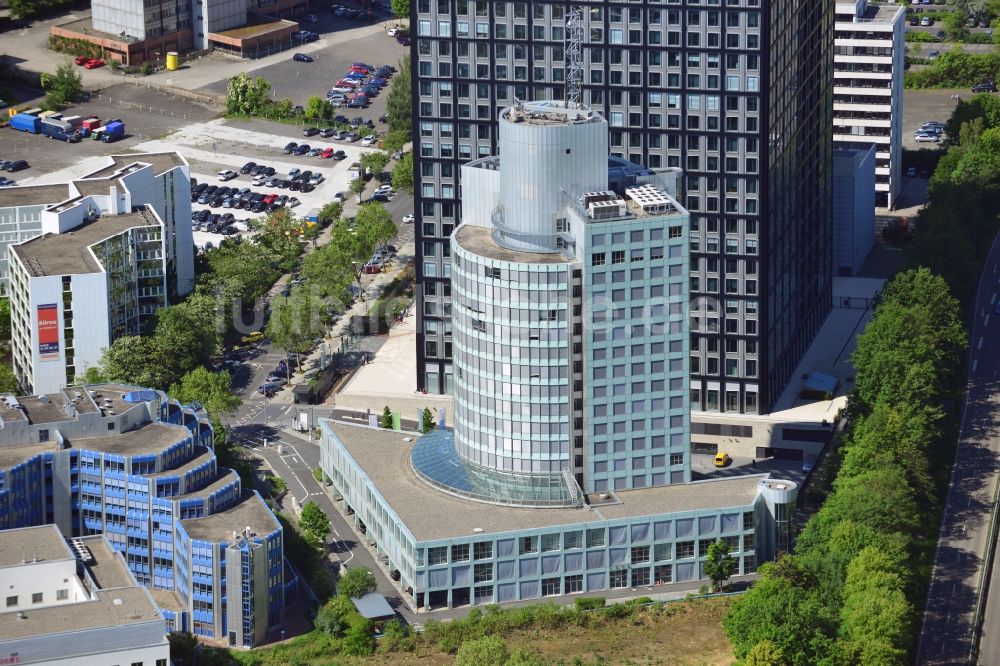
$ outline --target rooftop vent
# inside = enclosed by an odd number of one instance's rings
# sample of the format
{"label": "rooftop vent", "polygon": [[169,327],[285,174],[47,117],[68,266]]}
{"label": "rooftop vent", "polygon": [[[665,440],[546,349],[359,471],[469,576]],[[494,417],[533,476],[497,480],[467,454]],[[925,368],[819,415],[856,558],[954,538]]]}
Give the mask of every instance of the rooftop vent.
{"label": "rooftop vent", "polygon": [[590,217],[596,220],[605,219],[609,219],[623,216],[625,213],[625,202],[619,199],[612,201],[595,201],[588,206]]}
{"label": "rooftop vent", "polygon": [[673,207],[669,198],[663,191],[656,187],[648,184],[637,187],[629,188],[625,190],[626,195],[634,201],[642,210],[645,214],[659,214],[673,212]]}
{"label": "rooftop vent", "polygon": [[479,527],[477,527],[473,529],[473,531],[474,533],[479,534],[484,532],[484,529]]}

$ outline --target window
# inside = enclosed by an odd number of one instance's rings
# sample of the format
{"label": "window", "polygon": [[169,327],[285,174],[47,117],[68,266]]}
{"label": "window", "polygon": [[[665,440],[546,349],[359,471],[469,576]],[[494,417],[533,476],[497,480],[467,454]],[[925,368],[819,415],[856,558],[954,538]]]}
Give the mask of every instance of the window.
{"label": "window", "polygon": [[602,252],[598,253],[594,253],[591,258],[591,266],[598,266],[605,265],[605,253]]}
{"label": "window", "polygon": [[631,561],[633,564],[642,563],[650,562],[650,550],[649,546],[633,546],[631,549]]}
{"label": "window", "polygon": [[57,592],[57,600],[68,600],[68,589],[58,589]]}
{"label": "window", "polygon": [[561,593],[560,579],[558,577],[542,579],[542,596],[555,596]]}
{"label": "window", "polygon": [[32,603],[35,604],[42,603],[43,601],[43,593],[39,592],[37,593],[33,593],[32,596]]}
{"label": "window", "polygon": [[492,558],[493,554],[493,542],[478,542],[474,544],[473,554],[474,552],[474,559],[479,560]]}
{"label": "window", "polygon": [[668,543],[656,544],[654,546],[653,557],[654,561],[667,561],[672,559],[672,544]]}
{"label": "window", "polygon": [[625,254],[624,250],[617,250],[612,252],[612,257],[611,264],[620,264],[625,262]]}
{"label": "window", "polygon": [[581,592],[583,591],[583,575],[574,575],[570,576],[565,576],[564,589],[565,594],[569,594]]}
{"label": "window", "polygon": [[636,569],[632,571],[631,583],[632,587],[647,586],[650,584],[650,572],[649,568],[645,567],[644,568]]}
{"label": "window", "polygon": [[474,565],[474,582],[476,583],[489,582],[493,580],[493,563],[481,563]]}
{"label": "window", "polygon": [[15,594],[14,596],[10,596],[6,597],[6,607],[12,607],[18,605],[18,598]]}
{"label": "window", "polygon": [[528,537],[520,537],[519,554],[535,553],[538,552],[538,542],[537,537],[528,536]]}
{"label": "window", "polygon": [[469,552],[469,544],[456,544],[451,547],[452,562],[468,561],[470,553]]}
{"label": "window", "polygon": [[[587,529],[587,548],[602,547],[605,545],[605,531],[603,528]],[[15,602],[16,604],[16,597]]]}
{"label": "window", "polygon": [[433,547],[428,549],[428,554],[427,561],[429,566],[447,563],[447,557],[448,549],[445,545],[441,547]]}
{"label": "window", "polygon": [[489,267],[484,267],[484,277],[495,279],[501,279],[501,271],[499,268]]}
{"label": "window", "polygon": [[580,531],[576,531],[572,532],[567,532],[564,536],[564,550],[583,548],[583,533]]}
{"label": "window", "polygon": [[541,537],[541,552],[548,552],[555,551],[560,549],[560,534],[543,534]]}
{"label": "window", "polygon": [[676,556],[678,559],[694,557],[695,553],[695,541],[680,541],[676,543]]}
{"label": "window", "polygon": [[672,565],[666,564],[668,565],[659,565],[654,567],[653,574],[654,582],[658,585],[672,582]]}

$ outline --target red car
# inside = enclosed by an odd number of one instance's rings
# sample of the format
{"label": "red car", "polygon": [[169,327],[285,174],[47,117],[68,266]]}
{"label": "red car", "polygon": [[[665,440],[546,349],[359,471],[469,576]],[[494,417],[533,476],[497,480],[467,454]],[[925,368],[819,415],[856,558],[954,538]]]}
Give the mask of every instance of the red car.
{"label": "red car", "polygon": [[106,64],[102,59],[90,59],[84,64],[84,68],[89,69],[94,69],[102,67]]}
{"label": "red car", "polygon": [[76,65],[81,66],[85,65],[90,59],[89,57],[85,56],[77,56],[74,60]]}
{"label": "red car", "polygon": [[329,159],[333,156],[334,152],[334,148],[326,148],[317,157],[324,159]]}
{"label": "red car", "polygon": [[364,265],[362,272],[365,274],[377,274],[381,272],[381,268],[378,264],[372,263],[368,263]]}
{"label": "red car", "polygon": [[263,204],[268,205],[275,202],[274,201],[278,198],[278,194],[270,193],[265,196],[262,201]]}

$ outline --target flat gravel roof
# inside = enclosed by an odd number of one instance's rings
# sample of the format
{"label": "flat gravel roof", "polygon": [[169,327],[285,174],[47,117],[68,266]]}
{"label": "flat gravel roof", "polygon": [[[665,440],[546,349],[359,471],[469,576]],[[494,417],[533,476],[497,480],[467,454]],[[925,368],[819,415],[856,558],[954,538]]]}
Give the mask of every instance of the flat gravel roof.
{"label": "flat gravel roof", "polygon": [[475,527],[487,534],[627,518],[668,513],[748,507],[758,494],[758,482],[767,475],[742,476],[702,482],[614,492],[621,503],[579,508],[514,508],[479,502],[450,495],[435,489],[417,477],[410,464],[410,452],[415,442],[404,442],[406,434],[327,420],[322,423],[341,441],[348,452],[373,482],[377,491],[402,520],[417,540],[426,541],[471,536]]}

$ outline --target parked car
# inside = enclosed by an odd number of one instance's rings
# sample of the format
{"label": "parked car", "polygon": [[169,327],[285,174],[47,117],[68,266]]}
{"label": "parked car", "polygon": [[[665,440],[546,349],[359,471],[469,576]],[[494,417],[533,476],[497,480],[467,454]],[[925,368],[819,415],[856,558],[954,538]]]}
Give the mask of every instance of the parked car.
{"label": "parked car", "polygon": [[368,104],[368,99],[365,95],[361,94],[356,94],[348,100],[347,105],[350,108],[365,108]]}
{"label": "parked car", "polygon": [[266,382],[257,388],[257,392],[263,395],[268,396],[272,395],[278,391],[282,387],[277,384],[273,382]]}
{"label": "parked car", "polygon": [[262,174],[254,176],[251,182],[254,186],[259,186],[263,185],[266,181],[267,177]]}
{"label": "parked car", "polygon": [[319,172],[315,172],[310,178],[308,182],[313,185],[317,185],[324,181],[325,177]]}
{"label": "parked car", "polygon": [[347,156],[344,150],[337,150],[332,153],[332,158],[339,161],[345,159]]}
{"label": "parked car", "polygon": [[917,175],[917,169],[912,166],[906,169],[905,176],[910,177],[916,177]]}
{"label": "parked car", "polygon": [[377,264],[372,263],[368,263],[363,266],[362,273],[367,274],[377,274],[381,272],[381,267]]}
{"label": "parked car", "polygon": [[993,93],[997,92],[997,87],[995,83],[990,81],[986,81],[975,85],[971,88],[973,93],[980,93],[989,92]]}
{"label": "parked car", "polygon": [[301,174],[301,169],[297,168],[293,168],[288,172],[288,176],[289,180],[295,180]]}
{"label": "parked car", "polygon": [[320,130],[319,135],[324,138],[330,138],[336,130],[333,128],[324,128]]}
{"label": "parked car", "polygon": [[346,201],[347,193],[343,192],[337,192],[333,197],[334,202],[342,203]]}
{"label": "parked car", "polygon": [[373,146],[377,142],[377,138],[374,134],[370,134],[366,136],[361,140],[361,146]]}
{"label": "parked car", "polygon": [[328,159],[332,158],[334,152],[334,148],[326,148],[317,156],[323,159]]}
{"label": "parked car", "polygon": [[238,174],[233,170],[225,169],[227,170],[222,170],[217,173],[217,177],[222,181],[226,181],[237,178]]}
{"label": "parked car", "polygon": [[294,196],[290,196],[285,204],[289,207],[295,207],[301,204],[299,199]]}
{"label": "parked car", "polygon": [[389,185],[382,185],[375,189],[375,194],[385,194],[390,196],[394,193],[394,189]]}
{"label": "parked car", "polygon": [[932,25],[933,25],[933,21],[930,17],[926,16],[925,16],[920,19],[920,26],[923,27],[928,27]]}
{"label": "parked car", "polygon": [[301,53],[297,53],[293,55],[293,61],[309,63],[314,62],[314,59],[308,55]]}
{"label": "parked car", "polygon": [[351,132],[344,136],[345,141],[354,142],[359,140],[360,136],[357,132]]}
{"label": "parked car", "polygon": [[311,150],[311,146],[307,144],[302,144],[292,151],[292,154],[299,156],[305,155],[307,153]]}
{"label": "parked car", "polygon": [[241,338],[241,342],[244,344],[253,344],[262,341],[265,337],[264,333],[260,331],[254,331]]}
{"label": "parked car", "polygon": [[78,56],[74,59],[75,65],[82,66],[86,64],[86,62],[90,60],[89,56],[84,56],[80,55],[82,56]]}
{"label": "parked car", "polygon": [[319,129],[315,127],[307,127],[302,130],[302,136],[309,137],[313,136],[319,133]]}
{"label": "parked car", "polygon": [[251,161],[252,162],[248,162],[242,166],[239,172],[240,174],[245,175],[250,174],[251,172],[257,165],[256,163]]}
{"label": "parked car", "polygon": [[105,60],[98,58],[93,58],[95,59],[90,59],[83,65],[85,69],[94,69],[102,67],[105,65]]}
{"label": "parked car", "polygon": [[714,466],[720,468],[724,467],[728,465],[732,462],[732,458],[728,454],[724,452],[718,452],[715,456],[713,462]]}
{"label": "parked car", "polygon": [[402,219],[403,224],[409,224],[415,222],[415,217],[413,213],[405,215]]}
{"label": "parked car", "polygon": [[940,142],[940,136],[935,133],[926,132],[915,134],[914,138],[916,142]]}
{"label": "parked car", "polygon": [[290,142],[281,150],[285,154],[291,154],[299,145],[295,142]]}
{"label": "parked car", "polygon": [[319,147],[315,147],[317,148],[312,148],[307,154],[308,157],[317,157],[322,153],[324,149]]}

